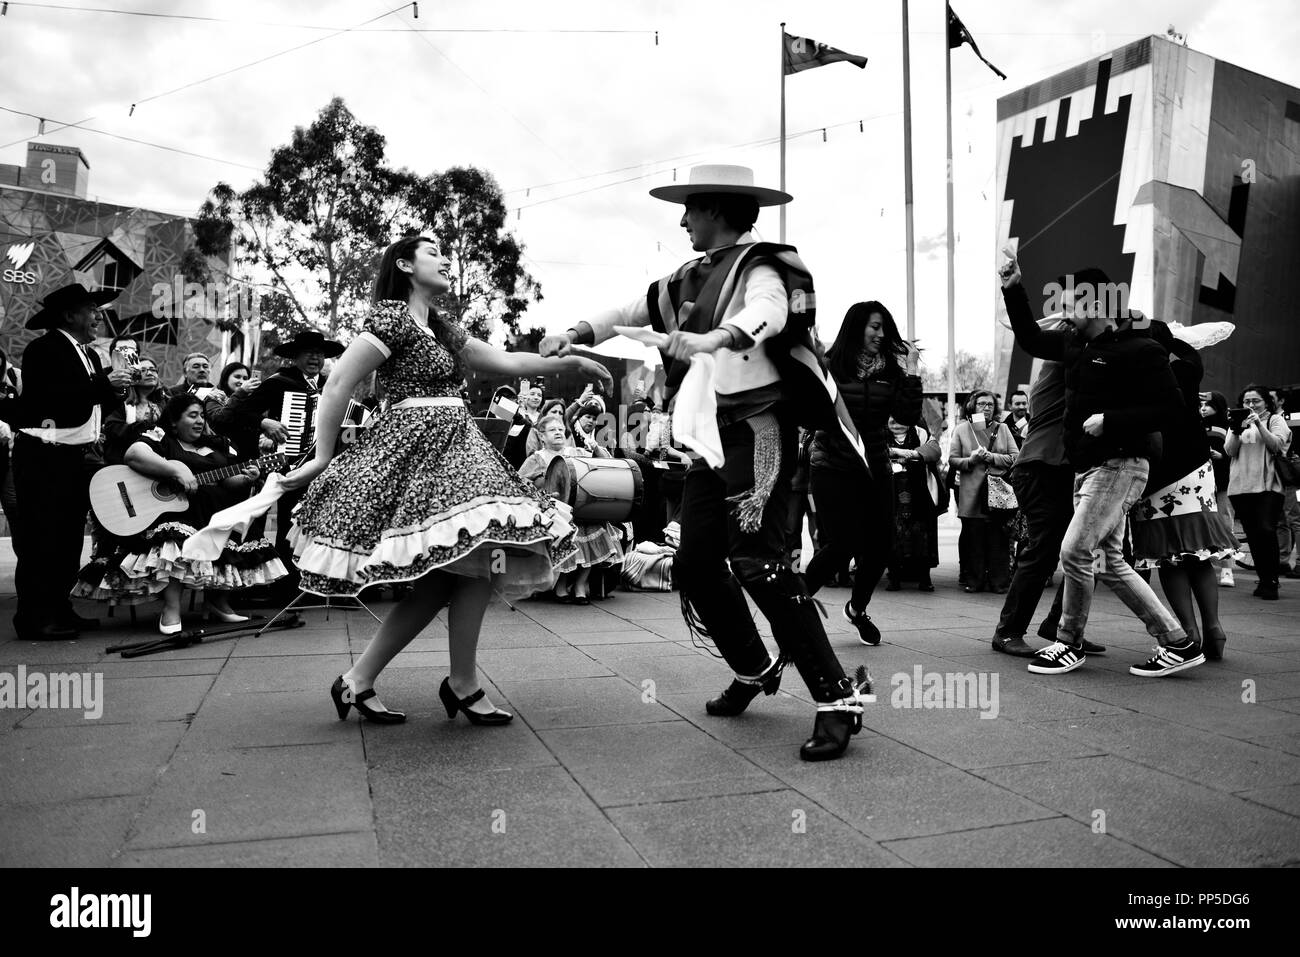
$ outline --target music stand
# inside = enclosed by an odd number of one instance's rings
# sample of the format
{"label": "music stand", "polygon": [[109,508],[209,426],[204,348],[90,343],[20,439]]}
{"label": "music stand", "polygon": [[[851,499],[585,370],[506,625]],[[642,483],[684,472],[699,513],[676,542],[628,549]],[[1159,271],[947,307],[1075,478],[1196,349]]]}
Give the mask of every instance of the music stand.
{"label": "music stand", "polygon": [[259,637],[270,628],[273,623],[290,611],[296,611],[326,609],[325,621],[329,621],[329,611],[332,607],[337,610],[350,610],[358,606],[365,611],[377,622],[383,622],[358,596],[349,599],[356,602],[356,606],[332,604],[330,596],[324,596],[324,604],[313,604],[303,605],[298,603],[307,597],[320,597],[306,591],[300,590],[299,594],[287,605],[273,616],[257,633]]}

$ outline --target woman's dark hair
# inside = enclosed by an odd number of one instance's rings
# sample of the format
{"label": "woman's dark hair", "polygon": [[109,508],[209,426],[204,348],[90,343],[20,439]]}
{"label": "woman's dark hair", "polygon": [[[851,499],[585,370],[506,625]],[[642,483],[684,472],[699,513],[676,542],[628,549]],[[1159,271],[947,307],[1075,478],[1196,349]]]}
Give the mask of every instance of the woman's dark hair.
{"label": "woman's dark hair", "polygon": [[1202,421],[1208,426],[1215,426],[1225,429],[1229,429],[1229,420],[1227,412],[1228,406],[1227,399],[1222,393],[1212,390],[1208,394],[1207,404],[1213,409],[1213,414]]}
{"label": "woman's dark hair", "polygon": [[[437,246],[436,240],[424,235],[411,235],[394,242],[383,251],[371,290],[372,305],[387,301],[409,302],[412,291],[410,275],[397,267],[398,260],[412,261],[421,243]],[[454,363],[453,377],[463,377],[464,371],[452,326],[432,307],[429,314],[429,327],[438,340],[451,355]]]}
{"label": "woman's dark hair", "polygon": [[169,435],[175,436],[176,427],[180,420],[191,407],[198,406],[202,411],[204,403],[194,393],[185,393],[171,398],[163,408],[159,423]]}
{"label": "woman's dark hair", "polygon": [[1000,403],[996,394],[989,390],[981,389],[973,391],[970,395],[965,406],[968,418],[973,418],[976,413],[976,404],[980,398],[987,396],[991,397],[994,402],[993,422],[988,424],[995,424],[1001,410]]}
{"label": "woman's dark hair", "polygon": [[558,414],[563,418],[563,414],[567,404],[561,399],[555,397],[554,399],[546,400],[539,409],[539,421],[547,416],[553,411],[558,410]]}
{"label": "woman's dark hair", "polygon": [[1243,407],[1245,394],[1249,392],[1255,392],[1260,395],[1264,402],[1267,410],[1271,414],[1276,413],[1276,404],[1273,399],[1270,389],[1253,383],[1246,386],[1239,395],[1238,400],[1238,407]]}
{"label": "woman's dark hair", "polygon": [[232,394],[232,391],[228,384],[229,376],[239,369],[243,369],[251,374],[252,370],[248,365],[238,361],[231,361],[221,371],[217,383],[218,388],[228,396]]}
{"label": "woman's dark hair", "polygon": [[745,195],[728,193],[701,193],[689,195],[686,202],[700,210],[716,212],[728,227],[742,234],[748,232],[756,221],[759,213],[758,200],[754,197]]}
{"label": "woman's dark hair", "polygon": [[863,335],[872,315],[877,314],[881,315],[883,340],[879,351],[892,373],[901,372],[900,358],[908,352],[906,345],[889,310],[881,302],[869,301],[854,304],[848,309],[835,340],[827,354],[827,360],[830,372],[837,380],[846,381],[856,379],[858,361],[863,349]]}

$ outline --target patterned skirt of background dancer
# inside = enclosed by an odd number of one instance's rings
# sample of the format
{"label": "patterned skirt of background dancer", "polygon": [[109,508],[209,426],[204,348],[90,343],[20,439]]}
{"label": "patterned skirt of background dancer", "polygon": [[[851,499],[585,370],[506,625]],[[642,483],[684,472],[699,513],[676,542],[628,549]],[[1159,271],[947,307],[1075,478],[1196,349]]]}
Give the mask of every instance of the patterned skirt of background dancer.
{"label": "patterned skirt of background dancer", "polygon": [[1184,477],[1146,496],[1133,507],[1130,514],[1135,568],[1154,568],[1163,565],[1176,565],[1183,561],[1221,559],[1236,556],[1238,543],[1226,517],[1217,509],[1214,470],[1208,461]]}
{"label": "patterned skirt of background dancer", "polygon": [[272,583],[288,575],[271,542],[261,538],[242,543],[229,543],[216,561],[187,559],[180,553],[185,541],[197,531],[191,524],[175,521],[164,521],[136,536],[113,539],[114,549],[95,558],[82,568],[71,596],[116,605],[134,605],[156,600],[170,582],[179,581],[186,587],[196,590],[233,591]]}

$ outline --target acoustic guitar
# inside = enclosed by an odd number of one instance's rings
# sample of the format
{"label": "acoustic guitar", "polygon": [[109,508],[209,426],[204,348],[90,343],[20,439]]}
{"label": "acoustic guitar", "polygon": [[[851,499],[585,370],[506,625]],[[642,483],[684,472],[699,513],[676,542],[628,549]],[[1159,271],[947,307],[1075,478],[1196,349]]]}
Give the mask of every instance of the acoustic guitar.
{"label": "acoustic guitar", "polygon": [[[107,466],[95,473],[90,484],[91,507],[97,519],[112,534],[123,537],[137,534],[149,528],[158,517],[170,512],[183,512],[190,506],[187,497],[173,481],[146,476],[125,465]],[[254,465],[264,474],[271,472],[283,472],[287,465],[286,455],[276,452],[252,462],[243,462],[199,473],[195,477],[199,485],[210,485],[241,474],[245,468]]]}

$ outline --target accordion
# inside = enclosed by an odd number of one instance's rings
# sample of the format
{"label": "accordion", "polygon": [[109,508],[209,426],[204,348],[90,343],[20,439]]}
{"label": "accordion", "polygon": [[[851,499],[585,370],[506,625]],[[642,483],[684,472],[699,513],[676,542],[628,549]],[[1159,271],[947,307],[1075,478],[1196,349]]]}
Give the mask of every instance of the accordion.
{"label": "accordion", "polygon": [[320,395],[316,393],[286,392],[283,396],[278,420],[283,424],[288,434],[288,439],[278,445],[277,450],[292,459],[299,457],[312,451],[315,445],[316,421]]}
{"label": "accordion", "polygon": [[[278,445],[277,450],[291,459],[313,454],[316,442],[316,430],[320,393],[285,392],[283,396],[279,419],[288,434],[288,439]],[[353,400],[349,400],[336,447],[336,453],[345,446],[356,441],[362,433],[358,430],[366,428],[371,424],[372,411],[364,405]]]}

